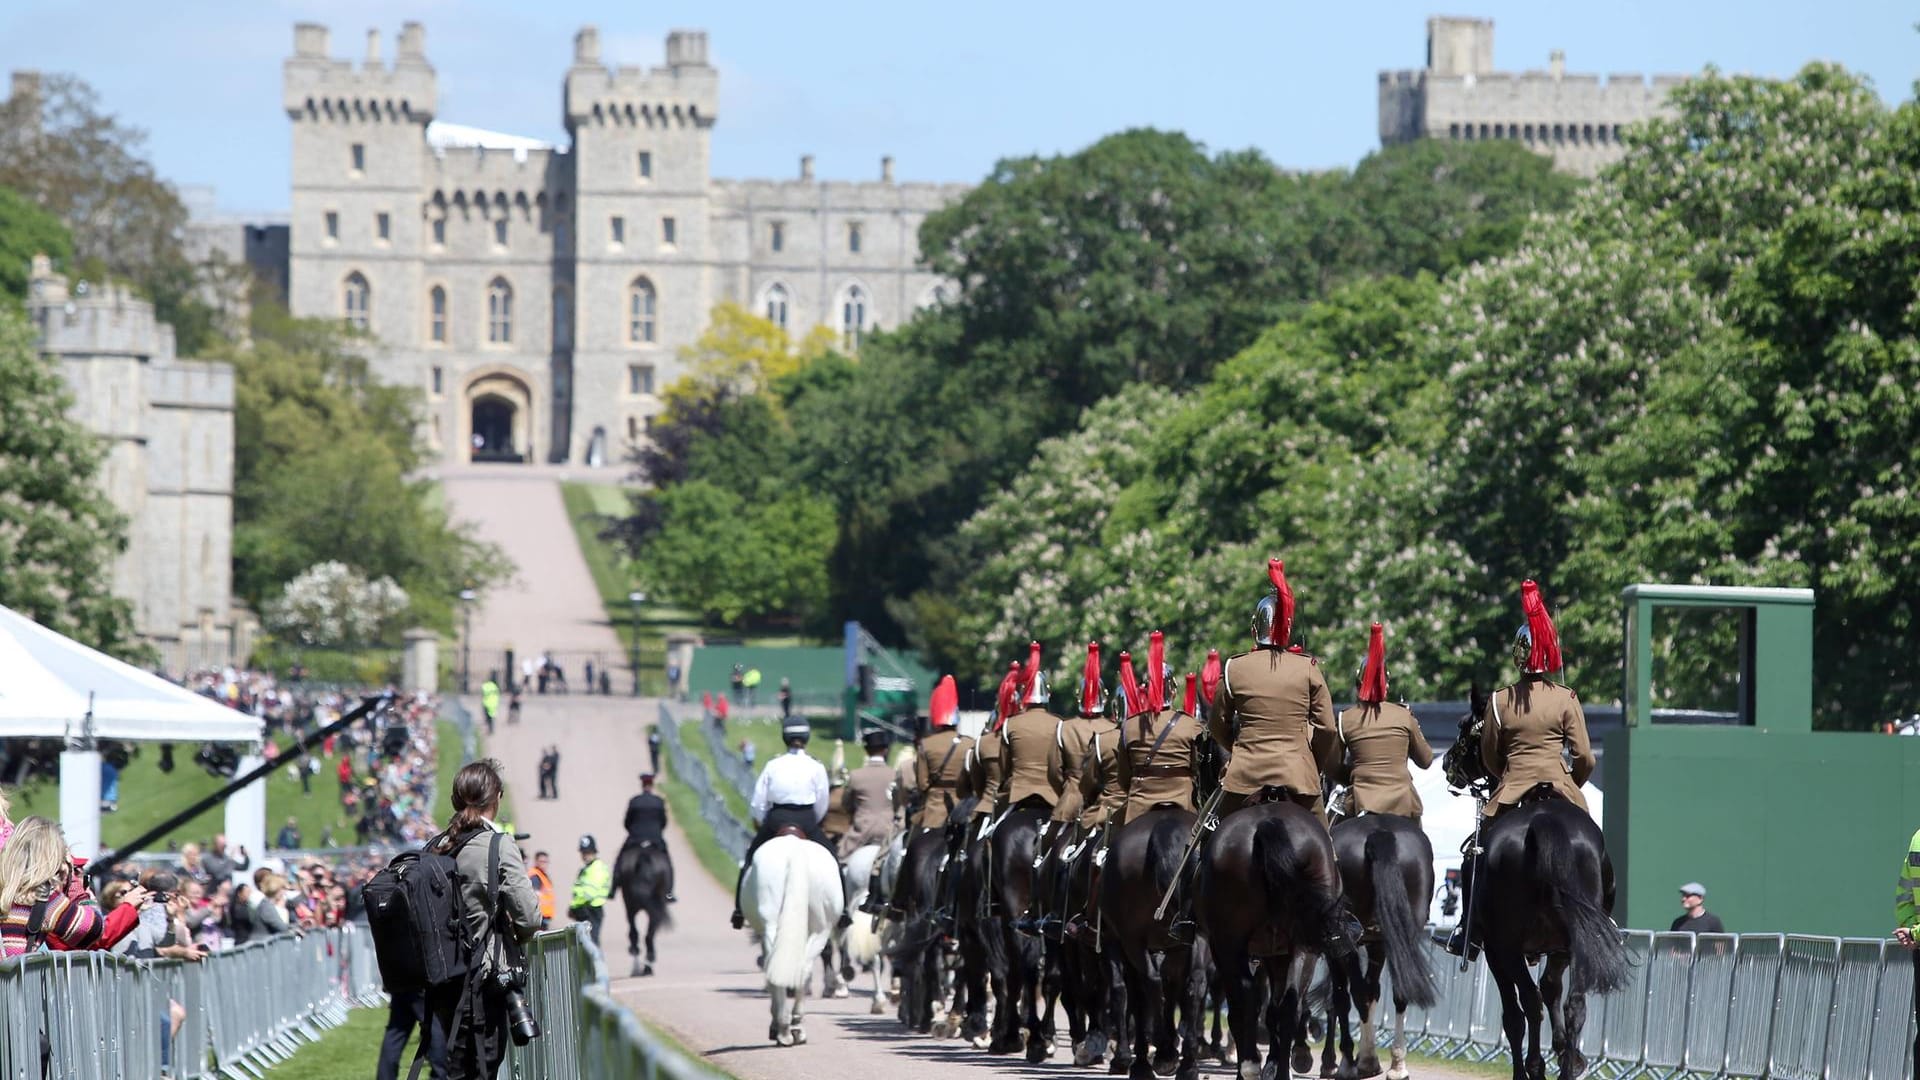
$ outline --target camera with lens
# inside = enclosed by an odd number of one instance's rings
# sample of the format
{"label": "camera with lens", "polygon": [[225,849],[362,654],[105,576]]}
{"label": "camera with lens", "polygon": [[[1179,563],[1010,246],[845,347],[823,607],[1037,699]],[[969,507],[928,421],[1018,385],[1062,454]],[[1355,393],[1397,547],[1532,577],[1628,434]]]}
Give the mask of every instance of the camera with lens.
{"label": "camera with lens", "polygon": [[500,966],[493,971],[491,978],[495,987],[502,993],[510,1037],[516,1046],[525,1046],[543,1033],[523,995],[528,981],[525,967]]}

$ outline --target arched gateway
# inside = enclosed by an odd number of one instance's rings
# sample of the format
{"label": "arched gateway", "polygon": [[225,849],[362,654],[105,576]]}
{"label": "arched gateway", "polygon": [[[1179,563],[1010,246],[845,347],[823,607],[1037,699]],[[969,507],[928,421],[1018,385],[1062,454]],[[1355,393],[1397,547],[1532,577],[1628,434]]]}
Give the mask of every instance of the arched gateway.
{"label": "arched gateway", "polygon": [[470,461],[522,463],[533,459],[532,432],[533,396],[528,382],[515,371],[495,370],[476,374],[468,383],[464,395],[466,418],[465,443]]}

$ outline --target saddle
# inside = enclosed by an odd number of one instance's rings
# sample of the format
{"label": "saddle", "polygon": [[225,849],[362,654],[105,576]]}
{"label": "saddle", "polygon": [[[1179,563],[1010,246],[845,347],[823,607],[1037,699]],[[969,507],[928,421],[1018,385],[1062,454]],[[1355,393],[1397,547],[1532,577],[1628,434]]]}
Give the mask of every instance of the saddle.
{"label": "saddle", "polygon": [[804,839],[809,839],[806,830],[796,825],[787,824],[777,827],[770,839],[789,836]]}
{"label": "saddle", "polygon": [[1254,805],[1273,802],[1292,802],[1296,795],[1300,794],[1289,785],[1268,785],[1261,788],[1248,797],[1246,805]]}
{"label": "saddle", "polygon": [[1535,784],[1526,790],[1514,805],[1518,807],[1548,801],[1568,801],[1563,793],[1551,782],[1542,781]]}

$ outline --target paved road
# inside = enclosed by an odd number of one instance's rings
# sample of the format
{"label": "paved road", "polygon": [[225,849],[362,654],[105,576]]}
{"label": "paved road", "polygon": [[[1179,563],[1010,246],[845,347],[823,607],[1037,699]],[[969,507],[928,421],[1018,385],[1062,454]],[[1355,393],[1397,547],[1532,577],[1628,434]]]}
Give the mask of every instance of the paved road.
{"label": "paved road", "polygon": [[[808,999],[808,1046],[777,1048],[766,1039],[770,1011],[748,940],[725,924],[732,897],[698,865],[677,827],[670,838],[679,872],[676,926],[660,935],[655,977],[614,979],[615,997],[722,1069],[744,1080],[828,1080],[909,1074],[916,1080],[1104,1075],[1072,1069],[1064,1049],[1053,1063],[1030,1067],[1019,1057],[988,1057],[956,1041],[939,1042],[905,1034],[889,1015],[871,1016],[865,990],[848,999]],[[499,724],[488,748],[505,763],[518,828],[531,833],[528,849],[551,852],[561,910],[580,862],[574,846],[580,833],[594,833],[610,858],[623,838],[620,817],[647,763],[646,730],[658,712],[653,699],[528,696],[519,725]],[[457,514],[479,522],[483,536],[505,546],[522,570],[517,587],[497,593],[475,614],[476,641],[497,633],[535,648],[616,648],[550,477],[513,475],[512,470],[479,469],[447,476],[447,491]],[[609,907],[603,939],[611,973],[627,972],[623,911],[617,898]],[[536,770],[540,747],[560,747],[559,800],[538,800]],[[1468,1076],[1425,1068],[1422,1077]]]}

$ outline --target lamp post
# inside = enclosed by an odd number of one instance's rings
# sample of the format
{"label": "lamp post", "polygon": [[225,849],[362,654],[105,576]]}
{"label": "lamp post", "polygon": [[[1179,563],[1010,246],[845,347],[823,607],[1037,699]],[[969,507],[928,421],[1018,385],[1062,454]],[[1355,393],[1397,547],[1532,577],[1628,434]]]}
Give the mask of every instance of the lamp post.
{"label": "lamp post", "polygon": [[628,599],[631,605],[632,623],[632,646],[631,663],[633,680],[632,689],[633,696],[639,696],[641,691],[640,676],[640,618],[641,608],[647,598],[644,592],[638,590],[629,592]]}
{"label": "lamp post", "polygon": [[476,598],[476,592],[469,588],[461,591],[458,595],[463,611],[461,690],[462,694],[470,692],[471,646],[471,618],[473,603]]}

